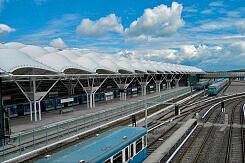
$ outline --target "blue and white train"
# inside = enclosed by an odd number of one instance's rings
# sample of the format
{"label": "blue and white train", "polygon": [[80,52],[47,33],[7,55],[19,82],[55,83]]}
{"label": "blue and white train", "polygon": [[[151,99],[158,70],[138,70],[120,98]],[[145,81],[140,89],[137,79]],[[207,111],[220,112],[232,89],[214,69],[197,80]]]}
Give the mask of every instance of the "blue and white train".
{"label": "blue and white train", "polygon": [[[3,107],[7,113],[8,112],[10,118],[15,117],[23,115],[29,115],[30,113],[30,104],[28,103],[21,103],[23,104],[5,105]],[[44,100],[41,102],[41,107],[42,111],[47,111],[61,108],[66,107],[64,104],[65,103],[61,104],[61,97],[57,98],[53,98]],[[87,102],[87,95],[85,94],[80,94],[82,95],[70,96],[75,100],[67,103],[67,106],[73,106],[81,104],[86,104]],[[95,95],[95,101],[105,101],[105,93],[107,92],[96,92]],[[113,98],[116,98],[120,96],[119,90],[111,90]],[[127,91],[127,95],[133,95],[132,88],[128,88]],[[138,87],[137,92],[137,94],[141,92],[141,87]],[[33,108],[32,109],[34,113],[34,103],[32,104]],[[39,110],[38,105],[36,103],[37,107],[37,113]]]}
{"label": "blue and white train", "polygon": [[208,87],[208,95],[216,95],[223,89],[225,85],[228,85],[226,84],[230,81],[227,79],[219,79],[217,82],[209,86]]}
{"label": "blue and white train", "polygon": [[196,91],[197,90],[201,90],[205,88],[209,85],[209,81],[203,81],[201,82],[197,82],[195,86]]}
{"label": "blue and white train", "polygon": [[146,159],[147,155],[147,132],[145,128],[121,126],[108,131],[103,133],[98,136],[89,139],[65,149],[59,152],[55,153],[48,158],[43,158],[37,161],[38,163],[45,162],[59,162],[80,163],[78,162],[87,163],[118,163],[124,162],[133,163],[139,163]]}

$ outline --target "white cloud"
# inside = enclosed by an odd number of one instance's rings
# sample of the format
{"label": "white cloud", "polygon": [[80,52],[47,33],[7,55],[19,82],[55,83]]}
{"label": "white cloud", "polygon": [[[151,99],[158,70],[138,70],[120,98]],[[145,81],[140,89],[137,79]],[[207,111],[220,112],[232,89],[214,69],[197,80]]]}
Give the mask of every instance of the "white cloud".
{"label": "white cloud", "polygon": [[194,27],[187,30],[191,31],[206,31],[223,30],[236,30],[241,33],[245,33],[245,19],[228,18],[224,18],[216,21],[211,21],[205,22],[199,27]]}
{"label": "white cloud", "polygon": [[151,39],[145,35],[138,35],[140,36],[130,37],[125,39],[125,42],[128,43],[134,43],[134,44],[145,41]]}
{"label": "white cloud", "polygon": [[166,58],[172,60],[176,60],[177,56],[175,54],[171,53],[170,54],[166,56]]}
{"label": "white cloud", "polygon": [[185,12],[189,12],[194,13],[199,11],[194,7],[192,6],[193,7],[188,6],[190,7],[184,7],[183,10]]}
{"label": "white cloud", "polygon": [[215,1],[217,2],[213,2],[209,3],[209,6],[218,7],[223,7],[224,6],[223,1]]}
{"label": "white cloud", "polygon": [[67,46],[61,38],[56,38],[58,39],[54,39],[50,42],[50,46],[61,49],[68,47]]}
{"label": "white cloud", "polygon": [[212,9],[209,9],[201,11],[202,14],[209,14],[213,13],[213,10]]}
{"label": "white cloud", "polygon": [[245,34],[245,19],[244,19],[242,20],[241,20],[237,22],[238,30],[240,33]]}
{"label": "white cloud", "polygon": [[245,41],[241,41],[233,43],[229,46],[233,53],[233,54],[237,54],[243,56],[245,56]]}
{"label": "white cloud", "polygon": [[152,35],[158,37],[160,37],[170,35],[176,32],[178,28],[182,27],[184,25],[184,21],[181,19],[182,5],[175,2],[173,2],[171,8],[169,8],[165,5],[161,5],[153,8],[154,9],[145,9],[144,14],[135,21],[130,24],[130,27],[125,29],[125,32],[130,35]]}
{"label": "white cloud", "polygon": [[119,18],[114,15],[116,14],[111,14],[107,16],[99,19],[100,20],[93,21],[89,19],[83,19],[80,24],[77,28],[76,30],[77,34],[81,37],[100,36],[102,36],[109,32],[122,33],[123,31],[123,27],[121,23]]}
{"label": "white cloud", "polygon": [[6,36],[11,32],[17,31],[13,28],[12,28],[5,24],[0,24],[0,38],[2,38]]}

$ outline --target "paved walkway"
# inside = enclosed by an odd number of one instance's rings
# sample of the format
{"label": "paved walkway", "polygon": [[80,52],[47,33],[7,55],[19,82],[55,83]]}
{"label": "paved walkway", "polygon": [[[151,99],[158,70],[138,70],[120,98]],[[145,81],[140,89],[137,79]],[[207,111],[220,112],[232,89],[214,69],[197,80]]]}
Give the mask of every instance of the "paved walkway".
{"label": "paved walkway", "polygon": [[[127,101],[120,101],[119,98],[115,98],[113,101],[107,102],[102,101],[98,102],[96,102],[96,107],[92,109],[91,108],[87,108],[87,104],[82,104],[74,106],[73,105],[74,111],[61,114],[60,115],[59,110],[54,110],[42,112],[42,119],[41,121],[33,122],[35,121],[30,121],[30,115],[22,116],[17,117],[10,120],[10,125],[12,134],[16,134],[20,132],[31,130],[35,128],[43,127],[44,126],[62,122],[63,121],[69,120],[71,119],[80,117],[100,111],[109,109],[121,106],[127,104],[134,103],[138,101],[159,95],[159,93],[155,92],[154,93],[148,94],[145,96],[138,95],[137,97],[133,97],[127,96]],[[161,91],[161,94],[163,94],[179,90],[179,89],[183,89],[185,87],[179,87],[181,88],[176,88],[174,89]]]}

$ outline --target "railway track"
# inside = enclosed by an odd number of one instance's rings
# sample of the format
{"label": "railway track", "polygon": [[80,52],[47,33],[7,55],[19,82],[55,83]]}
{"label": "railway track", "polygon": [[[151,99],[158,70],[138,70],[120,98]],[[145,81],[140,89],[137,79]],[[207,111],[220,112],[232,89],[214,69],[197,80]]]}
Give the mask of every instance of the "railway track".
{"label": "railway track", "polygon": [[232,162],[244,162],[244,158],[243,147],[243,129],[240,129],[240,127],[236,127],[232,126],[235,125],[242,124],[243,120],[242,119],[243,117],[241,103],[243,101],[241,101],[235,105],[232,109],[232,111],[230,121],[230,125],[228,133],[228,139],[226,149],[225,159],[225,163]]}
{"label": "railway track", "polygon": [[[201,161],[200,158],[204,152],[208,142],[210,143],[209,140],[209,138],[214,136],[215,129],[213,124],[217,123],[222,120],[220,118],[221,113],[219,109],[218,108],[217,110],[218,106],[211,111],[204,121],[204,122],[202,125],[198,126],[197,130],[196,130],[194,135],[191,136],[189,143],[185,145],[185,148],[184,148],[180,151],[178,156],[177,156],[175,161],[178,162],[198,162],[200,160],[201,163],[203,161],[205,162],[205,160],[202,160]],[[233,103],[229,103],[230,106]]]}
{"label": "railway track", "polygon": [[[174,114],[174,111],[170,111],[160,117],[156,119],[157,121],[158,122],[166,121],[171,119],[175,119],[176,121],[173,123],[169,124],[169,126],[165,126],[162,128],[160,127],[155,130],[151,131],[148,133],[148,137],[149,135],[153,135],[155,136],[150,136],[151,138],[152,139],[148,141],[148,145],[147,147],[148,149],[147,154],[148,156],[155,150],[167,139],[179,128],[184,121],[192,117],[196,114],[195,113],[203,109],[209,105],[211,105],[212,104],[207,104],[203,106],[200,108],[196,108],[188,109],[188,104],[191,102],[186,102],[181,109],[183,110],[181,114],[181,116],[177,116],[177,118]],[[198,100],[198,99],[203,96],[201,95],[196,98],[190,101],[193,102],[194,102]],[[153,129],[158,123],[153,123],[150,125]]]}
{"label": "railway track", "polygon": [[[156,118],[157,122],[150,125],[154,126],[155,125],[159,122],[166,121],[171,119],[174,120],[178,119],[178,122],[177,122],[175,122],[172,126],[167,129],[161,129],[166,131],[162,132],[159,132],[158,136],[156,136],[157,134],[153,132],[154,138],[154,140],[150,142],[149,141],[148,150],[148,155],[149,155],[163,143],[171,134],[172,133],[179,127],[178,123],[179,122],[182,122],[187,116],[191,116],[192,114],[192,117],[197,113],[204,110],[209,106],[213,104],[217,101],[213,101],[215,102],[204,104],[203,106],[190,109],[189,110],[187,106],[182,107],[182,112],[181,116],[177,116],[177,118],[173,113],[173,111],[168,112],[163,115],[157,119]],[[201,149],[199,145],[199,147],[194,147],[198,152],[194,160],[195,161],[196,160],[197,161],[205,145],[205,143],[210,135],[211,135],[213,130],[213,126],[211,126],[211,127],[208,131],[204,131],[208,129],[203,129],[203,135],[205,135],[207,136],[204,136],[203,137],[203,143],[195,143],[198,145],[202,144],[201,145]],[[211,117],[212,114],[210,114],[207,120],[206,120],[207,122],[209,118],[213,123],[217,123],[220,118],[220,114],[217,114],[216,117]],[[201,131],[200,127],[197,129]],[[193,159],[193,157],[192,153],[190,157],[192,157]],[[207,135],[205,133],[208,132],[208,134]],[[200,134],[199,132],[200,136],[202,133]],[[189,160],[189,159],[190,158],[186,159]],[[189,103],[188,101],[187,104]]]}

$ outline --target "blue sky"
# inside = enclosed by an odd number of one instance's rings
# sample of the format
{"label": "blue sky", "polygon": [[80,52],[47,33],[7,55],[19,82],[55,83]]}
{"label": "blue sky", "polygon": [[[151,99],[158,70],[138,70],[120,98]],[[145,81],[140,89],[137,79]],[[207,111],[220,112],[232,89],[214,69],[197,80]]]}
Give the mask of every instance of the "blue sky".
{"label": "blue sky", "polygon": [[0,0],[0,41],[5,42],[10,42],[12,41],[41,46],[55,46],[73,48],[83,48],[102,53],[122,53],[133,58],[144,58],[150,60],[160,61],[195,66],[207,71],[227,70],[236,69],[245,69],[245,2],[241,0],[228,0],[224,1],[204,0],[195,1],[191,0],[174,1],[166,0],[125,0],[123,1],[103,0],[15,0]]}

